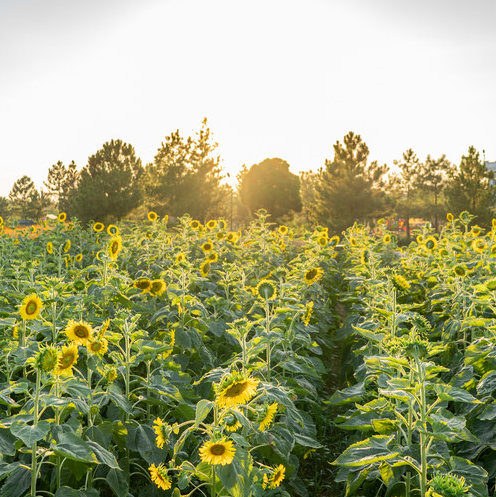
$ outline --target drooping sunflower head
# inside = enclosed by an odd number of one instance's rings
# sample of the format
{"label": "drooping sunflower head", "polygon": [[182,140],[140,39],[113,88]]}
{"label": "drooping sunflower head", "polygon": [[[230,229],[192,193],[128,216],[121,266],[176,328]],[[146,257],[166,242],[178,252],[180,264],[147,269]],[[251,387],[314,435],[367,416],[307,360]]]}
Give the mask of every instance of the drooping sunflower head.
{"label": "drooping sunflower head", "polygon": [[53,372],[54,375],[59,376],[72,376],[73,372],[72,369],[77,362],[78,356],[78,349],[76,344],[72,344],[67,346],[63,346],[61,351],[56,369]]}
{"label": "drooping sunflower head", "polygon": [[194,230],[199,230],[201,227],[201,223],[197,220],[191,220],[190,223],[190,227]]}
{"label": "drooping sunflower head", "polygon": [[156,484],[159,489],[168,490],[172,487],[172,483],[167,473],[167,468],[162,462],[157,468],[154,463],[148,468],[150,473],[151,481]]}
{"label": "drooping sunflower head", "polygon": [[202,462],[212,465],[227,465],[232,463],[236,450],[233,446],[233,442],[224,438],[217,441],[211,440],[205,442],[199,450],[200,457]]}
{"label": "drooping sunflower head", "polygon": [[51,345],[46,346],[41,346],[39,351],[36,356],[35,361],[35,366],[40,372],[45,373],[50,373],[54,371],[58,365],[60,355],[60,351],[55,347]]}
{"label": "drooping sunflower head", "polygon": [[116,236],[119,235],[119,229],[116,225],[112,224],[109,224],[107,228],[107,233],[112,236]]}
{"label": "drooping sunflower head", "polygon": [[206,224],[207,229],[212,230],[214,230],[217,226],[217,221],[215,220],[209,220]]}
{"label": "drooping sunflower head", "polygon": [[152,211],[149,211],[147,216],[149,221],[153,222],[157,220],[158,216],[156,212]]}
{"label": "drooping sunflower head", "polygon": [[87,344],[87,349],[90,354],[100,356],[98,357],[103,357],[104,355],[108,350],[108,342],[105,338],[101,337],[98,338],[98,339],[90,341]]}
{"label": "drooping sunflower head", "polygon": [[0,226],[3,226],[4,222],[3,217],[0,216]]}
{"label": "drooping sunflower head", "polygon": [[33,320],[37,318],[43,306],[40,298],[34,293],[24,298],[23,303],[20,308],[20,314],[23,320]]}
{"label": "drooping sunflower head", "polygon": [[103,375],[105,379],[108,383],[112,383],[113,382],[117,379],[118,375],[117,368],[114,366],[107,366],[105,370]]}
{"label": "drooping sunflower head", "polygon": [[262,279],[258,284],[256,288],[256,292],[259,298],[266,300],[274,299],[277,297],[277,293],[275,285],[272,281],[266,279]]}
{"label": "drooping sunflower head", "polygon": [[244,404],[251,400],[256,394],[259,381],[247,375],[235,372],[222,380],[218,388],[218,393],[216,397],[216,402],[219,407],[232,407],[240,404]]}
{"label": "drooping sunflower head", "polygon": [[212,263],[217,262],[218,258],[218,254],[215,252],[210,252],[207,256],[207,260]]}
{"label": "drooping sunflower head", "polygon": [[446,216],[447,217],[447,221],[451,223],[452,221],[453,223],[454,218],[453,214],[450,212],[448,212]]}
{"label": "drooping sunflower head", "polygon": [[281,235],[285,236],[284,235],[288,234],[289,229],[288,228],[286,225],[281,225],[278,227],[278,231]]}
{"label": "drooping sunflower head", "polygon": [[159,296],[163,294],[165,292],[166,288],[166,284],[164,280],[162,279],[156,279],[151,282],[150,293],[151,295],[155,296]]}
{"label": "drooping sunflower head", "polygon": [[54,249],[53,247],[53,243],[50,241],[49,241],[46,246],[46,250],[48,254],[53,254]]}
{"label": "drooping sunflower head", "polygon": [[205,277],[210,273],[211,265],[209,260],[205,260],[205,261],[201,263],[200,268],[200,272],[203,277]]}
{"label": "drooping sunflower head", "polygon": [[76,344],[87,345],[92,340],[94,332],[93,328],[87,323],[83,321],[78,321],[70,320],[66,327],[65,332],[69,340],[78,343]]}
{"label": "drooping sunflower head", "polygon": [[93,226],[93,230],[96,232],[100,232],[103,231],[104,227],[105,227],[103,223],[99,222],[95,222]]}
{"label": "drooping sunflower head", "polygon": [[475,225],[471,228],[470,232],[472,235],[476,237],[480,235],[482,231],[482,228],[479,226]]}
{"label": "drooping sunflower head", "polygon": [[235,413],[236,412],[240,413],[241,412],[238,408],[234,407],[224,415],[221,421],[224,427],[227,431],[234,432],[241,428],[242,426],[240,422]]}
{"label": "drooping sunflower head", "polygon": [[156,444],[159,449],[163,448],[164,444],[167,443],[169,438],[172,431],[172,427],[168,423],[164,422],[161,418],[157,417],[153,423],[153,429],[155,433],[156,437]]}
{"label": "drooping sunflower head", "polygon": [[136,280],[135,279],[133,286],[138,289],[141,290],[142,293],[146,293],[150,291],[151,290],[152,282],[150,279],[146,278],[140,278]]}
{"label": "drooping sunflower head", "polygon": [[272,404],[268,405],[264,405],[259,417],[259,430],[264,431],[272,424],[274,417],[278,410],[278,406],[277,402],[273,402]]}
{"label": "drooping sunflower head", "polygon": [[59,222],[65,222],[65,221],[67,217],[66,213],[64,212],[60,212],[62,213],[59,213],[57,218]]}
{"label": "drooping sunflower head", "polygon": [[[86,287],[85,281],[77,279],[79,280],[74,281],[73,286],[75,290],[79,292],[83,291]],[[75,260],[77,260],[76,257]]]}
{"label": "drooping sunflower head", "polygon": [[309,325],[312,314],[314,303],[313,301],[308,301],[305,307],[305,312],[303,318],[303,322],[305,326],[308,326]]}
{"label": "drooping sunflower head", "polygon": [[116,260],[118,256],[118,255],[122,249],[122,237],[118,235],[116,235],[110,239],[108,247],[108,254],[111,260]]}
{"label": "drooping sunflower head", "polygon": [[202,244],[202,250],[207,253],[208,252],[212,251],[214,247],[213,248],[213,244],[209,239],[208,241]]}
{"label": "drooping sunflower head", "polygon": [[468,211],[464,211],[460,213],[459,217],[461,221],[464,225],[468,225],[472,219],[474,217],[470,215]]}
{"label": "drooping sunflower head", "polygon": [[71,241],[69,238],[65,243],[63,249],[63,250],[66,254],[70,249],[71,245]]}
{"label": "drooping sunflower head", "polygon": [[319,267],[315,267],[306,271],[304,275],[304,280],[307,285],[311,285],[317,281],[321,278],[323,274],[323,270]]}
{"label": "drooping sunflower head", "polygon": [[462,277],[466,275],[467,273],[467,267],[463,264],[459,264],[454,267],[454,272],[457,276]]}

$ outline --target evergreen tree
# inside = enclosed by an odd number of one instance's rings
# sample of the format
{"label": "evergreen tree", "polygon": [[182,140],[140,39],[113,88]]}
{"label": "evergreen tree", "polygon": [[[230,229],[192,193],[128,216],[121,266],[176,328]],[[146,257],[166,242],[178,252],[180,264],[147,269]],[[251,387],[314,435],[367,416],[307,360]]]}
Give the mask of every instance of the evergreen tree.
{"label": "evergreen tree", "polygon": [[76,191],[72,194],[69,202],[71,211],[84,222],[91,220],[120,219],[138,206],[142,198],[139,180],[143,172],[143,168],[140,159],[136,157],[134,148],[120,140],[111,140],[93,155],[88,158],[88,164],[81,170]]}
{"label": "evergreen tree", "polygon": [[11,210],[10,205],[9,199],[5,197],[0,197],[0,217],[5,221],[9,215]]}
{"label": "evergreen tree", "polygon": [[73,160],[67,167],[60,161],[59,161],[49,169],[47,179],[44,184],[47,189],[47,194],[55,203],[60,213],[61,212],[69,212],[69,199],[75,191],[79,174],[76,165]]}
{"label": "evergreen tree", "polygon": [[153,163],[147,166],[145,181],[146,205],[161,215],[181,216],[187,213],[196,219],[203,221],[225,213],[225,200],[229,195],[228,187],[221,185],[221,178],[220,157],[212,155],[219,144],[212,141],[210,130],[205,119],[200,130],[195,137],[189,137],[185,139],[179,134],[179,130],[166,137],[158,150]]}
{"label": "evergreen tree", "polygon": [[22,218],[37,218],[41,216],[40,194],[36,189],[33,180],[26,175],[24,175],[14,183],[9,195],[12,212],[16,215]]}
{"label": "evergreen tree", "polygon": [[494,183],[494,173],[487,168],[484,162],[480,160],[479,152],[472,146],[470,146],[467,155],[462,157],[459,167],[452,170],[450,174],[449,181],[446,192],[448,208],[454,215],[458,215],[465,210],[476,216],[476,223],[482,226],[489,227],[491,223],[491,219],[493,215],[496,198],[496,187]]}
{"label": "evergreen tree", "polygon": [[385,198],[383,177],[387,170],[387,165],[380,166],[375,162],[367,164],[369,149],[359,136],[350,131],[344,138],[344,145],[337,141],[334,147],[334,157],[332,161],[326,160],[325,167],[319,170],[316,186],[316,199],[313,214],[314,221],[328,225],[336,232],[340,232],[357,222],[364,222],[382,214],[385,208]]}
{"label": "evergreen tree", "polygon": [[258,210],[263,208],[270,214],[272,220],[281,221],[284,216],[290,216],[302,210],[302,204],[300,194],[300,182],[299,177],[289,171],[289,164],[283,160],[278,158],[266,159],[260,163],[254,165],[248,170],[245,165],[238,176],[239,185],[238,189],[240,201],[244,205],[251,216]]}

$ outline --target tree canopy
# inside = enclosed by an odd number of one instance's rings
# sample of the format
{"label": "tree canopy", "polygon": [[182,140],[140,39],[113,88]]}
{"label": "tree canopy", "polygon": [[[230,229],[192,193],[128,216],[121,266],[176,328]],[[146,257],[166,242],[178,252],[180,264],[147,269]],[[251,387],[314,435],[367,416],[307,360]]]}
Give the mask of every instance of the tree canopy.
{"label": "tree canopy", "polygon": [[47,179],[44,183],[49,197],[55,204],[60,212],[64,211],[67,213],[70,209],[69,200],[76,188],[77,182],[79,175],[76,164],[72,161],[67,168],[62,161],[59,161],[49,168]]}

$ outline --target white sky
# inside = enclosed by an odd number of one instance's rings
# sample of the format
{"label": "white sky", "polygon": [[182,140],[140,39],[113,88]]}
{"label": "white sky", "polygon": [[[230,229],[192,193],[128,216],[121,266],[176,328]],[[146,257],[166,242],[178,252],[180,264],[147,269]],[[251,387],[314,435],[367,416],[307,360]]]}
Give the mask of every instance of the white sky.
{"label": "white sky", "polygon": [[410,147],[422,158],[444,154],[455,164],[472,144],[489,160],[496,161],[496,0],[7,0],[0,1],[0,195],[8,195],[14,181],[26,173],[40,188],[50,166],[61,159],[67,165],[73,158],[81,169],[89,156],[115,137],[132,144],[144,164],[151,162],[164,137],[177,129],[186,137],[200,128],[202,118],[206,116],[225,168],[233,177],[243,164],[251,165],[269,157],[280,157],[288,161],[293,172],[320,168],[333,154],[332,145],[350,130],[360,134],[371,150],[370,159],[391,165]]}

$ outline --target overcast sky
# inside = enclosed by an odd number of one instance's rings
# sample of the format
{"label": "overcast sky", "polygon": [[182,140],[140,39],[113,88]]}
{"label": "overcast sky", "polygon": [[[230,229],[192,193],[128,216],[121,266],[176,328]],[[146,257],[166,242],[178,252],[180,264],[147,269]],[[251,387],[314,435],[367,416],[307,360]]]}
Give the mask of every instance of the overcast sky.
{"label": "overcast sky", "polygon": [[133,145],[144,164],[151,162],[164,137],[177,129],[187,137],[200,128],[202,118],[206,116],[225,168],[233,177],[243,164],[251,165],[269,157],[280,157],[288,161],[293,172],[320,168],[333,154],[333,144],[351,130],[360,135],[370,148],[370,159],[390,164],[410,147],[422,158],[444,154],[455,164],[472,144],[488,159],[496,162],[496,0],[7,0],[0,1],[0,195],[8,195],[14,181],[26,173],[40,188],[52,163],[75,161],[80,169],[105,142],[117,137]]}

